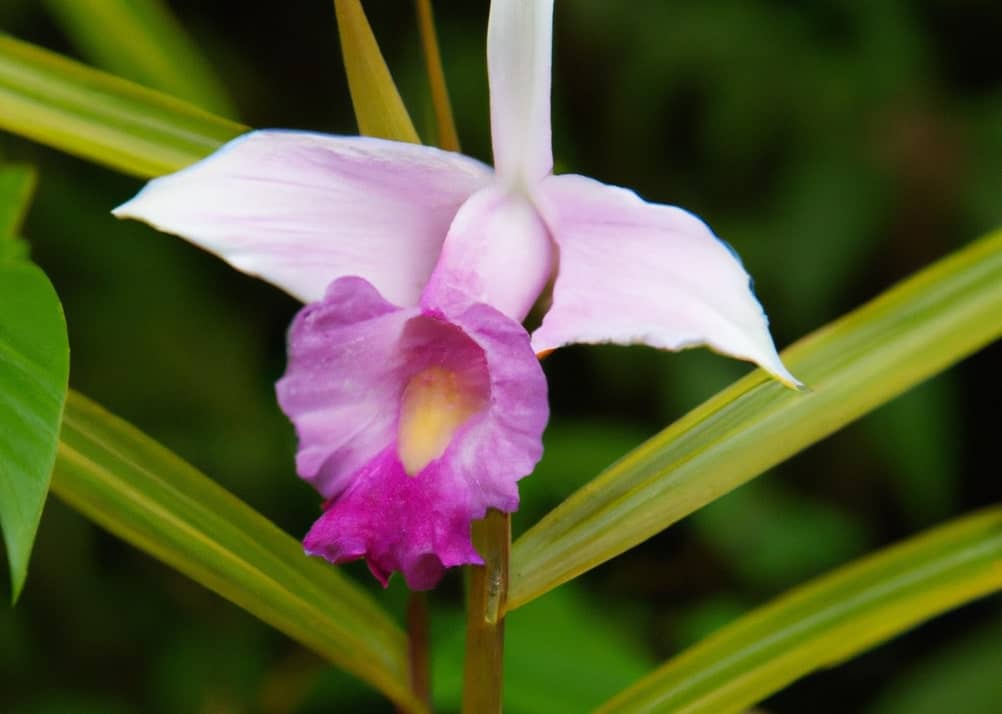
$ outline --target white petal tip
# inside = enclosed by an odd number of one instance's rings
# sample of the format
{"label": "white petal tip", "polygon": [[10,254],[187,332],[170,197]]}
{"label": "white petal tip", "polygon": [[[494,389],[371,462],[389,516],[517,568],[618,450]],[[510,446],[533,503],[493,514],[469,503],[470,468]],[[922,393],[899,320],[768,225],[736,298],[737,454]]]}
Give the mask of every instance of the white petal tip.
{"label": "white petal tip", "polygon": [[119,219],[126,219],[132,217],[128,209],[133,200],[131,200],[122,204],[111,210],[111,214],[115,217]]}
{"label": "white petal tip", "polygon": [[767,365],[763,365],[763,368],[775,379],[788,388],[802,393],[806,393],[811,391],[806,385],[795,377],[789,372],[777,357],[774,363]]}
{"label": "white petal tip", "polygon": [[147,219],[143,214],[146,195],[150,185],[156,183],[157,179],[154,179],[148,183],[134,196],[111,210],[111,214],[118,219],[133,219],[142,221]]}

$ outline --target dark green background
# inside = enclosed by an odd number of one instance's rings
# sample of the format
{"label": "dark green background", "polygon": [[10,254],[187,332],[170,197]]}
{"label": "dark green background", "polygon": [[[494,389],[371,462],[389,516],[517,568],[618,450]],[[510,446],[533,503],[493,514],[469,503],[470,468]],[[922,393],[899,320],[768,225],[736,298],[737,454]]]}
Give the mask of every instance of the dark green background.
{"label": "dark green background", "polygon": [[[553,113],[557,170],[583,173],[698,212],[744,256],[781,348],[1002,222],[1002,4],[991,0],[800,2],[773,0],[561,1],[556,12]],[[584,712],[693,640],[795,584],[874,549],[1002,497],[998,451],[1002,419],[1001,350],[995,345],[634,550],[514,614],[509,621],[508,712]],[[113,219],[108,211],[138,190],[141,183],[3,134],[1,156],[39,165],[40,189],[24,231],[64,301],[72,345],[72,385],[166,443],[297,537],[318,514],[318,499],[292,472],[293,433],[275,403],[271,385],[284,369],[284,332],[297,306],[292,300],[177,239]],[[389,711],[381,699],[225,601],[105,534],[54,499],[46,508],[28,585],[16,610],[0,609],[0,711],[31,714]],[[545,460],[524,486],[516,533],[629,448],[749,369],[703,350],[677,354],[607,347],[565,349],[545,361],[554,404]],[[330,4],[177,0],[170,5],[217,69],[249,125],[355,132]],[[848,664],[809,677],[764,703],[766,712],[998,713],[1002,694],[1002,603],[997,596],[940,618]],[[487,3],[442,0],[437,7],[440,35],[461,138],[468,153],[490,161],[484,51]],[[430,138],[430,112],[411,3],[367,2],[375,31],[423,136]],[[433,596],[437,697],[446,709],[458,699],[462,642],[459,577],[450,576]],[[0,29],[72,56],[74,49],[35,0],[2,0]],[[400,612],[406,592],[396,581],[380,598]],[[371,586],[363,565],[345,568]]]}

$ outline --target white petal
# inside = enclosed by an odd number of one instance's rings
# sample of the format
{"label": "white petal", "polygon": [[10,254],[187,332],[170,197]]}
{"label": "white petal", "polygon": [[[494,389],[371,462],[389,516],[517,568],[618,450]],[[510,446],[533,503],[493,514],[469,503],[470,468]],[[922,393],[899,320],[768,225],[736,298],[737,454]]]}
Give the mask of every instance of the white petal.
{"label": "white petal", "polygon": [[552,171],[550,108],[553,0],[493,0],[490,12],[487,43],[494,163],[500,177],[509,183],[531,185]]}
{"label": "white petal", "polygon": [[415,304],[437,260],[442,242],[460,204],[493,176],[488,167],[464,156],[428,147],[363,137],[344,137],[293,131],[258,131],[234,140],[206,159],[176,173],[152,181],[137,196],[114,211],[115,216],[142,220],[161,230],[182,237],[218,255],[243,272],[263,278],[306,302],[318,301],[335,278],[352,274],[367,279],[388,299],[399,305]]}
{"label": "white petal", "polygon": [[536,192],[537,203],[559,250],[559,271],[554,285],[553,304],[532,339],[538,353],[571,343],[639,343],[674,350],[704,344],[722,353],[755,362],[790,387],[800,384],[784,367],[769,335],[766,316],[751,290],[747,273],[732,252],[695,216],[679,208],[644,202],[633,192],[579,176],[567,175],[547,178]]}

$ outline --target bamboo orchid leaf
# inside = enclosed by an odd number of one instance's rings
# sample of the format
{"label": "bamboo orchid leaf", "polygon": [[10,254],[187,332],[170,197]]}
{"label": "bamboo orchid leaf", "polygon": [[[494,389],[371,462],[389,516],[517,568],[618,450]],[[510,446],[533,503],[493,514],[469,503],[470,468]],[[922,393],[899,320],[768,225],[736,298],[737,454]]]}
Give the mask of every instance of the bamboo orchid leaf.
{"label": "bamboo orchid leaf", "polygon": [[914,275],[862,307],[799,341],[783,353],[784,362],[809,386],[809,393],[791,392],[768,380],[761,370],[748,375],[637,448],[580,489],[519,538],[513,546],[509,609],[515,608],[619,554],[973,352],[1002,335],[1002,232],[996,232]]}
{"label": "bamboo orchid leaf", "polygon": [[741,711],[815,669],[837,664],[932,617],[964,603],[1002,589],[1002,506],[959,519],[863,559],[815,580],[746,615],[676,657],[598,709],[599,714],[639,714],[643,712],[727,714]]}
{"label": "bamboo orchid leaf", "polygon": [[335,0],[334,4],[343,56],[355,113],[360,133],[364,135],[413,143],[421,143],[369,25],[359,0]]}
{"label": "bamboo orchid leaf", "polygon": [[402,631],[373,600],[342,574],[317,560],[304,557],[301,544],[161,445],[80,395],[72,392],[68,400],[52,489],[63,500],[105,528],[242,607],[289,636],[376,687],[407,711],[421,711],[421,707],[407,689],[406,639]]}
{"label": "bamboo orchid leaf", "polygon": [[246,131],[247,127],[218,117],[185,102],[105,73],[30,44],[0,33],[0,128],[55,148],[139,177],[152,177],[180,169],[206,156],[229,140]]}

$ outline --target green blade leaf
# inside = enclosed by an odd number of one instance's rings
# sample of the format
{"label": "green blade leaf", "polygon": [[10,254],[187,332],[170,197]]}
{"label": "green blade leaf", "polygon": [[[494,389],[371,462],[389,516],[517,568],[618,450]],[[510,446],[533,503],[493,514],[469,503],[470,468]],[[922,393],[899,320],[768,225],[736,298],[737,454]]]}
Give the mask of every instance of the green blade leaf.
{"label": "green blade leaf", "polygon": [[350,91],[360,133],[365,135],[413,143],[421,142],[401,98],[369,25],[359,0],[334,0],[338,28]]}
{"label": "green blade leaf", "polygon": [[601,707],[601,713],[678,712],[716,714],[739,712],[813,670],[838,663],[953,607],[1002,589],[1002,506],[957,520],[826,575],[739,619],[678,656]]}
{"label": "green blade leaf", "polygon": [[0,523],[5,541],[12,586],[12,599],[15,603],[26,579],[28,563],[48,489],[56,452],[60,421],[68,386],[69,352],[65,320],[59,300],[49,280],[38,267],[24,260],[0,261]]}
{"label": "green blade leaf", "polygon": [[[212,153],[225,142],[249,130],[246,126],[226,120],[172,97],[94,69],[44,49],[0,34],[0,128],[92,161],[145,179],[178,170]],[[398,94],[357,0],[340,0],[335,5],[352,95],[362,134],[418,143],[418,136]]]}
{"label": "green blade leaf", "polygon": [[163,91],[215,112],[228,116],[236,116],[234,108],[208,62],[202,55],[198,47],[162,0],[44,0],[47,9],[89,61],[120,76]]}
{"label": "green blade leaf", "polygon": [[906,280],[859,309],[803,339],[783,353],[784,362],[812,389],[809,393],[791,392],[758,371],[743,378],[621,459],[567,499],[522,536],[513,546],[509,609],[513,609],[621,553],[925,379],[1002,335],[1002,230],[972,244]]}
{"label": "green blade leaf", "polygon": [[229,139],[247,131],[247,127],[215,116],[182,101],[94,69],[8,36],[0,36],[0,128],[127,173],[146,178],[178,170],[208,155]]}
{"label": "green blade leaf", "polygon": [[304,555],[301,544],[167,449],[76,392],[68,398],[52,489],[64,501],[110,531],[242,607],[294,639],[375,686],[408,711],[421,711],[421,706],[408,691],[405,635],[373,600],[336,569]]}

